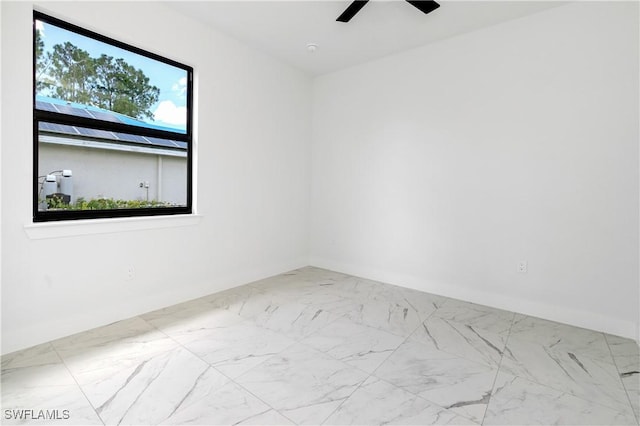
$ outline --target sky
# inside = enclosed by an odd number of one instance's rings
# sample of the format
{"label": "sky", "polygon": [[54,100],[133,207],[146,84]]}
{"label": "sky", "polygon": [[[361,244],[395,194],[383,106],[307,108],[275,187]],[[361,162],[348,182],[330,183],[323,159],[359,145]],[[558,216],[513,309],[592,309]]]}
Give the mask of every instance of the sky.
{"label": "sky", "polygon": [[36,21],[36,28],[41,32],[45,52],[52,51],[54,45],[69,41],[76,46],[88,52],[90,56],[95,58],[103,54],[122,59],[137,69],[141,69],[150,80],[150,84],[160,88],[159,101],[150,108],[154,115],[154,120],[146,119],[142,121],[172,128],[182,132],[186,132],[186,103],[187,71],[128,51],[69,31],[42,21]]}

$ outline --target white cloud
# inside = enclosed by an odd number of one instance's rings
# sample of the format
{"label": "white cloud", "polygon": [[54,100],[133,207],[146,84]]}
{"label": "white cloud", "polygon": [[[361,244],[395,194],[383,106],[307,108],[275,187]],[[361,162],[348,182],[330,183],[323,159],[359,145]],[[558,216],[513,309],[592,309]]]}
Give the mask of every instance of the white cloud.
{"label": "white cloud", "polygon": [[186,92],[187,88],[187,78],[185,77],[181,77],[177,82],[173,84],[172,89],[179,96],[184,96]]}
{"label": "white cloud", "polygon": [[45,35],[44,29],[44,25],[42,21],[38,20],[37,19],[35,25],[37,30],[39,30],[42,37],[46,36]]}
{"label": "white cloud", "polygon": [[158,121],[173,125],[186,125],[186,107],[182,106],[178,107],[173,102],[169,100],[165,100],[160,103],[157,108],[154,112],[154,119]]}
{"label": "white cloud", "polygon": [[175,91],[178,88],[186,87],[187,82],[187,78],[185,77],[181,77],[176,84],[173,85]]}

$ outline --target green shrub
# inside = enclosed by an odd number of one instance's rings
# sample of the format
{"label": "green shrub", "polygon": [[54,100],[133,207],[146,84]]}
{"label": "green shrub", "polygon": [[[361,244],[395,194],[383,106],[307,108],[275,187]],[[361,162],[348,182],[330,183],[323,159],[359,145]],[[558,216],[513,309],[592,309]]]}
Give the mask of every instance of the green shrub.
{"label": "green shrub", "polygon": [[156,208],[159,207],[175,207],[175,204],[166,202],[153,200],[149,201],[143,200],[118,200],[111,198],[94,198],[87,201],[83,197],[79,197],[75,203],[66,204],[56,198],[49,199],[48,202],[50,210],[99,210],[122,209]]}

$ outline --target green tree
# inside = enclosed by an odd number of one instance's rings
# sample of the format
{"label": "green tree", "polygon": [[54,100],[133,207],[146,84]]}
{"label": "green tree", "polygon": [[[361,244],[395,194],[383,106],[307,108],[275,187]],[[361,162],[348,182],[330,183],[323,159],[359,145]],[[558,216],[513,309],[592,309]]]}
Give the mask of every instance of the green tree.
{"label": "green tree", "polygon": [[96,106],[137,118],[153,118],[151,107],[158,101],[160,90],[156,87],[149,84],[149,79],[142,70],[137,69],[129,64],[122,58],[115,59],[110,56],[103,54],[95,60],[95,72],[92,82],[92,104]]}
{"label": "green tree", "polygon": [[35,41],[36,59],[38,61],[40,61],[44,53],[44,40],[43,42],[41,31],[38,29],[36,29]]}
{"label": "green tree", "polygon": [[36,90],[38,93],[42,93],[53,86],[53,83],[46,73],[51,64],[50,55],[45,55],[44,48],[45,47],[41,31],[36,29],[35,39],[36,71]]}
{"label": "green tree", "polygon": [[36,61],[36,89],[39,94],[47,94],[66,101],[95,106],[136,118],[153,118],[152,106],[158,101],[160,89],[150,84],[149,79],[143,71],[134,67],[121,58],[116,59],[105,54],[93,59],[89,53],[69,42],[54,45],[52,51],[44,52],[44,44],[40,31],[36,31],[35,49]]}
{"label": "green tree", "polygon": [[49,55],[51,60],[50,75],[55,79],[55,86],[54,93],[56,97],[63,100],[85,104],[89,103],[91,99],[89,84],[95,73],[95,61],[90,56],[88,52],[75,46],[68,41],[63,44],[58,44],[53,47],[53,51]]}

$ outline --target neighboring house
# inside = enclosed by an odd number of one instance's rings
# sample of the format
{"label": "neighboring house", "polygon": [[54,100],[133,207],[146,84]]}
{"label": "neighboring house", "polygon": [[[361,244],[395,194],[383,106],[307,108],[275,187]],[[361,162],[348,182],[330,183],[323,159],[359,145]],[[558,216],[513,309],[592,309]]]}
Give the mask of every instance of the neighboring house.
{"label": "neighboring house", "polygon": [[[73,202],[81,197],[87,200],[94,198],[109,198],[125,200],[156,200],[182,205],[186,204],[187,190],[185,185],[187,173],[187,146],[185,142],[164,140],[156,138],[49,123],[41,123],[39,130],[39,166],[38,175],[43,177],[54,171],[69,170],[73,172]],[[36,96],[36,102],[39,109],[54,111],[103,120],[166,130],[167,128],[146,123],[121,114],[98,108],[40,96]]]}

